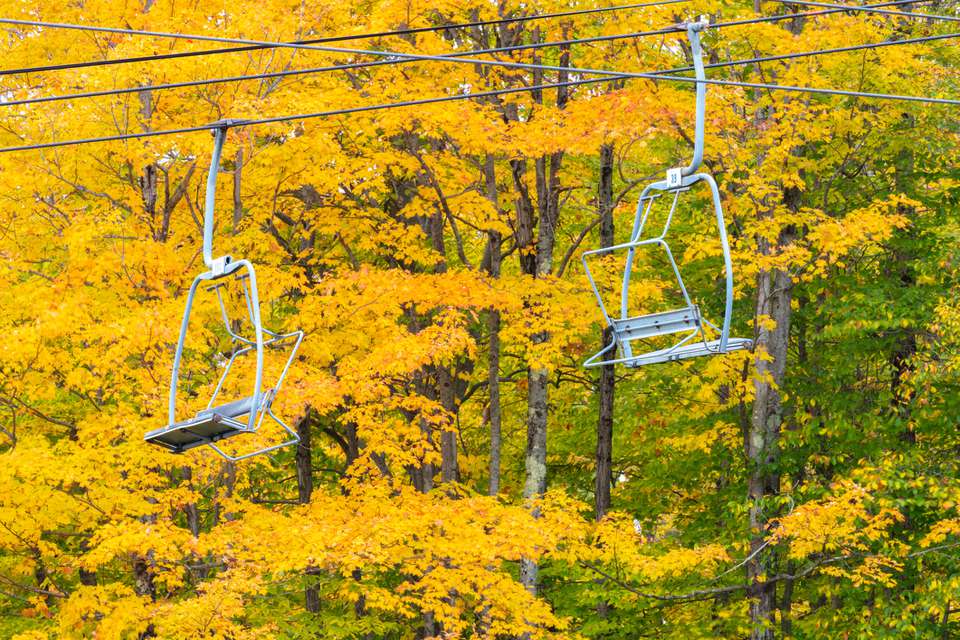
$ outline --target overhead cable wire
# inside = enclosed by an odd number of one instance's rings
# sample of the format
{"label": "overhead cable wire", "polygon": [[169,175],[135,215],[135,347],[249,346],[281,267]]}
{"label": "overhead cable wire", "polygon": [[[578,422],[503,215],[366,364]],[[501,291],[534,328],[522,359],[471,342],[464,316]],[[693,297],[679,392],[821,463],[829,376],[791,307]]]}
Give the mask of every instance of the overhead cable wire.
{"label": "overhead cable wire", "polygon": [[[409,57],[403,60],[381,60],[315,68],[239,76],[216,79],[178,82],[148,87],[153,90],[209,85],[224,82],[275,78],[301,74],[346,70],[368,67],[390,65],[417,59]],[[63,100],[74,98],[88,98],[139,92],[148,88],[121,88],[57,96],[18,100],[0,104],[11,106]],[[536,49],[587,42],[586,38],[580,39],[515,46],[445,54],[443,58],[449,58],[515,51],[519,49]],[[717,23],[711,26],[717,27],[734,26],[794,18],[800,16],[813,16],[840,12],[840,8],[797,14],[791,14]],[[99,66],[101,61],[4,70],[0,70],[0,75],[56,70],[81,66]],[[666,29],[615,35],[603,38],[609,40],[620,38],[624,39],[677,32],[674,26]],[[931,0],[894,0],[870,6],[882,7]],[[127,58],[103,62],[107,64],[157,59],[157,55],[138,58]],[[227,48],[205,52],[182,52],[186,55],[226,52]],[[257,44],[245,47],[234,48],[229,50],[246,50],[266,47],[266,45]],[[732,62],[728,64],[720,63],[706,66],[730,66],[738,63]],[[182,54],[160,54],[166,58]],[[351,36],[344,36],[330,39],[347,38]],[[677,71],[686,71],[690,69],[684,68]]]}
{"label": "overhead cable wire", "polygon": [[[85,98],[101,97],[153,91],[245,81],[270,79],[355,69],[360,67],[387,64],[392,61],[369,62],[243,75],[152,85],[48,96],[0,102],[0,108]],[[849,46],[716,62],[704,65],[704,69],[711,69],[787,60],[831,54],[851,52],[949,39],[960,38],[960,32],[947,33],[900,40],[891,40],[874,43],[863,43]],[[663,75],[693,71],[692,65],[650,72],[653,75]],[[494,49],[470,52],[478,55],[497,51]],[[576,67],[569,70],[576,73]],[[620,73],[611,70],[610,74]]]}
{"label": "overhead cable wire", "polygon": [[[179,39],[250,45],[275,48],[288,48],[384,57],[392,57],[410,60],[443,61],[447,60],[469,64],[480,64],[521,67],[520,63],[495,62],[472,59],[464,56],[474,55],[485,50],[458,52],[446,55],[428,55],[379,50],[360,49],[233,38],[205,35],[150,31],[79,24],[0,18],[0,24],[76,30],[148,37]],[[621,39],[678,33],[683,30],[678,24],[650,31],[598,36],[541,43],[532,43],[498,48],[497,52],[509,52],[610,41]],[[801,13],[759,17],[715,23],[710,27],[717,28],[739,26],[836,13],[845,11],[846,7]],[[871,7],[892,6],[931,0],[895,0],[866,6]]]}
{"label": "overhead cable wire", "polygon": [[960,17],[937,14],[918,13],[910,11],[897,11],[880,9],[872,5],[845,5],[805,0],[771,0],[779,3],[806,6],[840,8],[847,11],[872,13],[900,17],[910,17],[955,22],[960,22]]}
{"label": "overhead cable wire", "polygon": [[[352,113],[459,100],[565,86],[571,86],[605,81],[615,78],[639,78],[694,83],[699,82],[695,78],[667,75],[663,72],[635,73],[621,72],[599,69],[586,69],[548,65],[530,65],[500,61],[456,59],[457,62],[468,62],[472,64],[486,64],[578,73],[601,74],[605,77],[533,86],[457,95],[320,112],[242,121],[247,125],[263,124]],[[922,102],[937,104],[960,105],[960,100],[919,96],[852,91],[833,89],[731,81],[715,79],[708,79],[701,81],[707,84],[831,95]],[[130,139],[199,131],[213,129],[218,125],[204,125],[181,129],[123,134],[112,136],[18,146],[0,149],[4,152],[65,146],[69,145]],[[443,56],[416,56],[410,54],[414,59],[449,60]],[[393,52],[369,52],[374,54],[389,55]]]}
{"label": "overhead cable wire", "polygon": [[[342,115],[470,99],[580,85],[608,81],[612,77],[601,77],[521,87],[405,101],[307,113],[255,119],[238,119],[230,126],[251,126]],[[919,96],[852,91],[833,89],[707,79],[702,81],[707,84],[795,92],[863,98],[882,99],[960,106],[960,100]],[[205,125],[168,130],[157,130],[108,136],[12,146],[0,148],[0,153],[34,150],[94,143],[127,140],[212,130],[224,126],[218,122]],[[662,75],[651,73],[624,73],[617,76],[627,78],[639,78],[697,83],[697,79],[689,77]]]}
{"label": "overhead cable wire", "polygon": [[[690,2],[692,0],[656,0],[658,1],[531,15],[469,22],[356,34],[347,34],[320,38],[299,40],[283,44],[317,44],[417,34],[418,33],[503,24],[621,11]],[[190,57],[225,54],[277,48],[283,45],[279,43],[261,44],[215,49],[200,50],[120,58],[110,60],[86,61],[0,70],[0,75],[11,75],[91,67],[166,60]]]}
{"label": "overhead cable wire", "polygon": [[[677,33],[683,27],[676,25],[653,31],[611,35],[468,51],[439,55],[414,54],[377,50],[345,49],[288,43],[276,43],[210,36],[153,32],[65,23],[0,19],[1,23],[71,29],[101,31],[131,35],[145,35],[183,39],[199,39],[223,42],[239,42],[256,46],[291,47],[386,57],[398,57],[402,60],[380,60],[314,68],[305,70],[292,70],[206,80],[187,81],[149,87],[126,88],[79,93],[66,96],[54,96],[10,101],[1,104],[12,106],[80,98],[100,97],[158,89],[181,88],[245,80],[274,78],[300,74],[334,71],[395,64],[399,62],[423,60],[432,61],[447,61],[522,69],[558,70],[623,77],[611,71],[552,67],[534,64],[476,59],[469,56],[580,44],[602,40],[622,39],[658,34]],[[737,26],[775,19],[782,19],[786,16],[766,16],[768,17],[716,23],[713,27]],[[787,15],[791,18],[835,12],[841,9],[831,9],[824,11]],[[882,6],[895,5],[925,0],[896,0],[870,6]],[[673,69],[663,73],[673,73]]]}
{"label": "overhead cable wire", "polygon": [[[367,105],[356,107],[323,111],[305,114],[255,119],[235,119],[235,126],[248,126],[283,122],[301,119],[328,117],[395,108],[414,106],[525,92],[608,81],[612,78],[590,78],[557,83],[549,83],[536,85],[414,100],[383,104]],[[157,130],[64,141],[58,141],[7,147],[0,147],[0,153],[51,148],[101,142],[119,141],[212,130],[222,127],[217,122],[205,125],[167,130]]]}
{"label": "overhead cable wire", "polygon": [[[890,40],[873,43],[863,43],[849,46],[773,55],[717,62],[703,65],[705,69],[713,69],[769,62],[773,62],[840,53],[845,53],[911,44],[916,44],[956,38],[960,38],[960,32],[947,33],[899,40]],[[655,74],[670,74],[691,71],[695,68],[691,66],[686,66],[660,71],[651,72]]]}

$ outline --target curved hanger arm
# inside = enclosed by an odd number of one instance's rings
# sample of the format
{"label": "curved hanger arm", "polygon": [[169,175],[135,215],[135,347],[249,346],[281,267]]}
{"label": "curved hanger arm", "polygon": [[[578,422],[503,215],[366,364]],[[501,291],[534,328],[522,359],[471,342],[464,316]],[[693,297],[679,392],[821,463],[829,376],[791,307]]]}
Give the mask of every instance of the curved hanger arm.
{"label": "curved hanger arm", "polygon": [[688,166],[682,169],[682,177],[690,176],[697,172],[702,163],[704,148],[706,97],[705,71],[703,63],[700,33],[709,23],[704,22],[691,22],[686,25],[686,29],[694,65],[695,76],[698,81],[696,85],[696,116],[693,158]]}
{"label": "curved hanger arm", "polygon": [[206,186],[203,232],[203,258],[205,265],[209,268],[214,269],[212,246],[214,227],[214,219],[216,195],[216,180],[219,169],[222,151],[228,127],[225,125],[214,130],[214,146]]}

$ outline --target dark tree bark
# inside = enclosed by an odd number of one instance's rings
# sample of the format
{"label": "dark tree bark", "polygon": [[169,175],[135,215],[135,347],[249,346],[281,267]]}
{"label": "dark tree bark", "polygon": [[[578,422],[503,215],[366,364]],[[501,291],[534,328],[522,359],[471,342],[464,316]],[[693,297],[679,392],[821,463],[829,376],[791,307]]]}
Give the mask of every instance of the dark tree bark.
{"label": "dark tree bark", "polygon": [[[295,429],[300,439],[295,454],[296,477],[298,486],[298,503],[307,505],[311,499],[314,484],[313,480],[312,457],[312,411],[308,406],[303,416],[296,422]],[[320,612],[320,604],[319,593],[316,587],[309,585],[305,588],[304,596],[305,600],[304,606],[307,612],[316,613]],[[309,566],[306,571],[308,578],[313,573]]]}
{"label": "dark tree bark", "polygon": [[[440,436],[441,452],[441,480],[445,483],[459,481],[459,476],[456,421],[443,430]],[[458,410],[458,406],[454,384],[454,376],[447,367],[437,367],[436,381],[441,404],[446,411],[455,417]]]}
{"label": "dark tree bark", "polygon": [[[599,412],[597,430],[595,493],[595,519],[600,520],[609,511],[611,503],[613,427],[614,415],[615,369],[614,365],[601,366],[598,387]],[[612,144],[604,144],[600,151],[600,173],[598,195],[600,246],[606,247],[614,245],[613,194],[613,173],[614,149]],[[601,343],[606,346],[612,338],[609,328],[605,328],[601,335]]]}
{"label": "dark tree bark", "polygon": [[233,208],[232,231],[234,235],[239,232],[239,226],[243,216],[242,196],[241,192],[242,180],[243,158],[243,147],[237,149],[234,161],[233,180]]}
{"label": "dark tree bark", "polygon": [[[768,582],[763,577],[775,573],[776,554],[765,546],[769,531],[768,498],[779,493],[781,477],[778,467],[780,455],[780,436],[783,419],[781,390],[785,376],[790,332],[792,280],[788,272],[775,269],[760,271],[757,278],[757,316],[766,315],[776,323],[772,330],[758,323],[756,346],[771,358],[756,358],[755,396],[752,413],[744,445],[750,471],[748,494],[750,503],[749,522],[753,534],[750,541],[751,558],[746,564],[747,577],[750,582],[750,613],[753,626],[751,640],[771,640],[775,637],[776,583]],[[762,238],[758,242],[759,253],[766,256],[794,241],[794,232],[789,227],[781,233],[776,248]],[[800,209],[802,192],[795,188],[784,189],[784,202],[792,212]]]}
{"label": "dark tree bark", "polygon": [[[900,439],[910,445],[916,444],[916,434],[910,425],[911,411],[910,394],[906,379],[915,367],[914,360],[917,350],[917,331],[911,327],[904,327],[898,332],[889,360],[891,371],[890,385],[892,410],[901,423]],[[903,232],[901,242],[894,238],[891,259],[886,264],[886,275],[892,278],[906,291],[916,286],[917,278],[915,263],[917,256],[910,251],[912,242],[916,240],[916,227],[912,225]],[[898,192],[907,192],[909,176],[916,170],[913,149],[905,148],[897,158],[895,179]],[[916,216],[916,208],[901,202],[898,206],[898,213],[911,221]],[[909,126],[915,126],[912,116],[909,120]]]}
{"label": "dark tree bark", "polygon": [[300,439],[296,450],[295,457],[296,476],[298,485],[298,500],[300,504],[306,504],[310,502],[313,489],[312,450],[312,410],[308,407],[304,414],[294,427]]}
{"label": "dark tree bark", "polygon": [[[486,417],[489,422],[490,440],[489,495],[496,495],[500,489],[502,434],[502,419],[499,376],[500,362],[500,313],[496,308],[487,311],[489,336],[488,353],[488,385],[489,403]],[[499,278],[501,270],[501,233],[492,230],[488,234],[487,253],[485,263],[486,268],[491,278]],[[495,209],[499,209],[494,160],[493,155],[486,155],[484,166],[484,176],[486,195]]]}
{"label": "dark tree bark", "polygon": [[[527,375],[528,391],[527,437],[525,465],[524,499],[537,499],[547,491],[547,429],[549,412],[548,397],[548,369],[529,367]],[[540,218],[535,252],[526,259],[521,252],[521,267],[527,275],[539,278],[550,274],[552,269],[556,230],[559,219],[560,168],[564,154],[558,153],[536,160],[536,181]],[[515,170],[514,175],[521,196],[518,209],[518,229],[529,229],[530,237],[523,240],[533,245],[533,205]],[[531,560],[522,559],[520,570],[520,582],[533,594],[538,593],[538,565]],[[557,90],[557,106],[562,109],[567,99],[568,91],[564,86]],[[569,65],[569,48],[561,50],[561,66]],[[548,334],[542,333],[534,337],[535,344],[550,339]],[[558,82],[564,82],[568,75],[564,70],[558,73]],[[543,99],[539,90],[532,95],[537,103]],[[534,84],[538,83],[542,72],[534,71]],[[539,31],[534,28],[533,41],[540,41]],[[521,247],[521,239],[518,235],[517,244]]]}

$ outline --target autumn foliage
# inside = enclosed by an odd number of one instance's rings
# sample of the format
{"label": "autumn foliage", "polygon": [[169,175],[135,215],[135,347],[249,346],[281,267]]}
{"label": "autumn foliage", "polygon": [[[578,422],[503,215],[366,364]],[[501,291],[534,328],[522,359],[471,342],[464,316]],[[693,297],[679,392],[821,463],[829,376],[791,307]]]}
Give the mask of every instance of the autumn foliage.
{"label": "autumn foliage", "polygon": [[[736,284],[735,334],[756,339],[756,350],[603,374],[580,363],[603,345],[601,318],[579,261],[582,250],[627,239],[640,189],[690,158],[694,106],[692,84],[623,80],[231,129],[220,166],[215,253],[249,258],[257,267],[265,325],[307,335],[274,408],[300,433],[302,444],[233,465],[205,448],[174,456],[142,442],[144,433],[166,424],[167,392],[186,288],[199,271],[204,185],[213,141],[205,132],[0,154],[0,637],[22,640],[89,638],[355,639],[944,638],[960,634],[960,495],[957,418],[960,413],[960,171],[955,107],[718,86],[709,89],[705,167],[719,182],[733,247]],[[362,54],[263,48],[232,53],[1,76],[0,146],[181,128],[232,118],[286,115],[563,81],[581,76],[446,62],[413,62],[165,90],[157,84],[370,61]],[[1,16],[285,42],[546,13],[600,4],[405,0],[208,3],[2,1]],[[946,40],[708,70],[712,78],[956,98],[959,49]],[[716,21],[755,17],[752,5],[709,0],[554,19],[446,29],[338,43],[347,47],[438,54],[653,30],[704,14]],[[707,63],[948,33],[950,24],[889,16],[837,13],[704,32]],[[228,47],[204,42],[6,26],[2,69]],[[502,60],[642,72],[688,66],[689,48],[681,32],[496,54]],[[709,318],[722,315],[722,259],[708,196],[694,189],[678,209],[671,233],[686,282]],[[214,297],[202,291],[187,347],[181,394],[185,412],[203,407],[229,348]],[[656,309],[677,293],[663,257],[650,254],[636,264],[634,296],[639,308]],[[140,88],[125,95],[16,106],[8,101],[122,87]],[[227,441],[237,452],[280,441],[284,434],[267,427],[254,437]],[[598,270],[604,295],[612,295],[623,262],[605,261]],[[772,1],[760,7],[766,16],[794,10]]]}

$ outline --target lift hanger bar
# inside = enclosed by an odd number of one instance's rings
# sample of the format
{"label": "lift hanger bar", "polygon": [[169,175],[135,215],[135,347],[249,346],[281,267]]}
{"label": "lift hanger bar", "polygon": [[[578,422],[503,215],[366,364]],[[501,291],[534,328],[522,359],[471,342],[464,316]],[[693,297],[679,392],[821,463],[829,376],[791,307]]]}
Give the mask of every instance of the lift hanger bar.
{"label": "lift hanger bar", "polygon": [[[48,96],[4,102],[0,102],[0,107],[20,106],[66,100],[110,96],[148,91],[182,88],[251,80],[259,80],[337,71],[395,63],[382,61],[357,63],[344,65],[290,70],[257,74],[233,76],[163,84]],[[960,37],[960,32],[949,33],[899,40],[892,40],[875,43],[866,43],[842,47],[717,62],[704,65],[705,69],[709,69],[786,60],[830,54],[851,52],[903,45],[923,43]],[[694,69],[690,65],[651,73],[655,75],[662,75],[686,72]],[[498,50],[493,49],[470,52],[475,54],[493,52]]]}
{"label": "lift hanger bar", "polygon": [[[317,44],[407,35],[418,33],[530,21],[619,11],[689,2],[692,0],[659,0],[657,1],[604,7],[498,19],[394,30],[350,35],[343,35],[294,41],[289,44]],[[252,51],[276,48],[281,45],[258,45],[180,52],[97,61],[87,61],[4,70],[0,70],[0,75],[10,75],[141,62],[149,62],[190,57]]]}
{"label": "lift hanger bar", "polygon": [[910,17],[932,19],[953,22],[960,22],[960,17],[937,14],[918,13],[907,11],[903,11],[883,10],[871,5],[854,6],[805,0],[771,0],[783,4],[787,4],[807,6],[837,8],[841,7],[845,10],[850,11],[873,13],[901,17]]}

